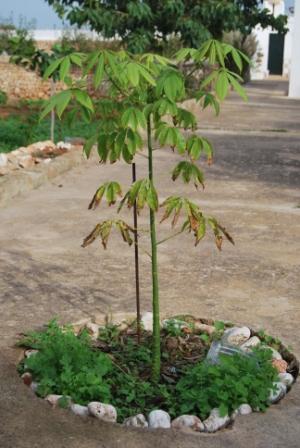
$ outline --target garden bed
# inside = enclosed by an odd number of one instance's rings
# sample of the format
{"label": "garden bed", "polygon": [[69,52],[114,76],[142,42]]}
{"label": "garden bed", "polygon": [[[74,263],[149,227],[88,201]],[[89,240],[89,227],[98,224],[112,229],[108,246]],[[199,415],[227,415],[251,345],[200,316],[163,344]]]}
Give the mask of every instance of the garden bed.
{"label": "garden bed", "polygon": [[177,428],[203,432],[214,432],[233,423],[237,416],[255,411],[265,411],[269,405],[277,402],[285,396],[298,376],[299,364],[295,357],[278,339],[245,327],[236,327],[231,324],[203,319],[196,319],[192,316],[179,316],[162,321],[161,336],[162,364],[159,383],[151,382],[151,312],[142,317],[143,327],[140,343],[137,342],[136,325],[134,319],[129,317],[98,323],[87,320],[62,329],[53,320],[45,331],[28,334],[21,342],[27,349],[19,367],[24,383],[31,387],[35,392],[54,406],[68,407],[76,414],[93,417],[130,426],[157,428]]}

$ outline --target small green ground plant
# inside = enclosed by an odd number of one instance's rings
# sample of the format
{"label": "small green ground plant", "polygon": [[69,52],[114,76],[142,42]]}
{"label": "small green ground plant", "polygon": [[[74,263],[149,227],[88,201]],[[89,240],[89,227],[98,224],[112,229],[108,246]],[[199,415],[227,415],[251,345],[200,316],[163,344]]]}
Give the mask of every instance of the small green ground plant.
{"label": "small green ground plant", "polygon": [[[119,214],[124,207],[132,208],[136,203],[138,213],[148,207],[151,245],[153,328],[152,347],[152,381],[158,384],[161,371],[160,311],[158,267],[158,248],[165,240],[158,240],[156,229],[159,211],[162,211],[159,221],[171,220],[171,227],[178,230],[171,237],[183,232],[187,232],[193,235],[196,247],[210,229],[217,247],[220,251],[224,238],[234,243],[231,236],[215,217],[205,215],[197,203],[184,196],[174,194],[161,203],[155,184],[154,144],[176,151],[182,159],[174,168],[171,175],[172,181],[181,180],[185,183],[192,183],[196,189],[204,187],[204,175],[200,165],[204,157],[210,164],[213,156],[213,149],[209,140],[196,132],[197,120],[194,114],[184,107],[184,101],[191,96],[187,94],[186,87],[189,75],[183,75],[178,67],[184,62],[196,62],[199,67],[211,67],[210,73],[193,94],[194,99],[204,108],[212,106],[218,114],[220,102],[224,100],[232,87],[245,99],[245,93],[239,84],[241,80],[240,76],[226,68],[226,59],[231,57],[241,72],[244,60],[249,60],[242,53],[231,46],[214,40],[208,40],[197,50],[189,48],[182,49],[171,59],[153,54],[133,55],[125,51],[99,50],[87,55],[71,54],[52,63],[46,71],[45,76],[52,76],[53,72],[58,71],[61,81],[65,82],[68,88],[51,98],[42,115],[43,118],[54,109],[60,118],[67,109],[73,109],[74,114],[81,112],[92,119],[97,114],[102,117],[98,120],[97,130],[86,143],[84,150],[87,158],[96,145],[101,164],[114,163],[121,159],[130,164],[134,161],[135,155],[143,149],[146,137],[148,168],[147,177],[136,180],[125,194],[119,182],[112,180],[99,186],[90,204],[89,209],[95,209],[104,198],[110,206],[120,200],[118,210]],[[84,248],[99,238],[106,249],[112,229],[120,233],[123,240],[131,246],[133,242],[134,228],[119,217],[99,222],[83,242]],[[91,81],[103,96],[96,103],[87,91]],[[72,64],[81,69],[82,75],[80,79],[72,77]]]}
{"label": "small green ground plant", "polygon": [[[276,381],[278,373],[271,364],[271,351],[267,349],[256,350],[253,356],[236,355],[231,357],[222,357],[217,365],[210,364],[204,359],[211,341],[203,344],[199,335],[185,334],[174,336],[173,330],[161,329],[163,374],[158,384],[151,382],[151,334],[143,331],[141,345],[125,331],[119,331],[117,327],[110,326],[99,333],[99,340],[93,345],[86,330],[75,336],[71,327],[60,327],[55,320],[49,323],[46,331],[30,333],[21,341],[21,345],[37,349],[38,353],[24,359],[19,366],[19,372],[30,371],[35,381],[39,383],[37,393],[42,397],[51,394],[64,395],[59,404],[63,407],[68,406],[69,400],[84,405],[92,401],[99,401],[116,406],[119,423],[126,418],[140,413],[146,414],[155,409],[165,409],[173,418],[182,414],[195,414],[205,419],[213,408],[219,408],[222,415],[230,414],[243,403],[248,403],[255,409],[266,410],[270,390],[274,390],[273,382]],[[170,341],[178,349],[176,353],[170,347]]]}

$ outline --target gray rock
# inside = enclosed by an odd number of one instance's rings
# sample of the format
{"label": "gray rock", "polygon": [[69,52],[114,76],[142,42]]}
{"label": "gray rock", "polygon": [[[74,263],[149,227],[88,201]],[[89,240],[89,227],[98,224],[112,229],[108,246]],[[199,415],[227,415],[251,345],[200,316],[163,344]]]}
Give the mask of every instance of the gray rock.
{"label": "gray rock", "polygon": [[144,415],[143,414],[139,414],[135,416],[132,416],[124,420],[123,424],[124,426],[143,427],[148,427],[148,423]]}
{"label": "gray rock", "polygon": [[279,373],[279,378],[280,382],[284,384],[287,388],[291,387],[294,381],[294,377],[289,373],[285,372],[286,373]]}
{"label": "gray rock", "polygon": [[219,410],[218,408],[214,408],[211,412],[209,417],[203,422],[205,429],[206,432],[213,433],[227,426],[231,420],[229,416],[227,415],[223,417],[220,416]]}
{"label": "gray rock", "polygon": [[183,430],[188,428],[193,430],[196,431],[204,431],[204,425],[198,417],[193,415],[181,415],[172,421],[172,425],[171,423],[172,428]]}
{"label": "gray rock", "polygon": [[148,420],[150,429],[151,428],[170,428],[171,426],[171,419],[168,413],[162,410],[155,410],[150,412]]}
{"label": "gray rock", "polygon": [[222,342],[225,343],[232,345],[241,345],[248,341],[251,335],[251,330],[247,327],[234,327],[227,329],[224,333],[222,337]]}
{"label": "gray rock", "polygon": [[70,409],[75,415],[78,415],[83,417],[87,417],[89,415],[89,411],[87,406],[83,406],[78,404],[71,404]]}
{"label": "gray rock", "polygon": [[99,402],[90,402],[88,405],[88,409],[90,414],[95,417],[101,420],[108,422],[116,422],[117,418],[117,412],[114,406],[107,404],[106,404]]}
{"label": "gray rock", "polygon": [[286,385],[281,382],[276,382],[272,384],[274,384],[277,386],[277,390],[273,391],[270,391],[270,394],[268,400],[270,404],[273,404],[279,402],[285,395],[287,391],[287,389]]}
{"label": "gray rock", "polygon": [[50,394],[45,397],[45,400],[54,407],[56,407],[58,405],[59,401],[63,396],[64,395]]}

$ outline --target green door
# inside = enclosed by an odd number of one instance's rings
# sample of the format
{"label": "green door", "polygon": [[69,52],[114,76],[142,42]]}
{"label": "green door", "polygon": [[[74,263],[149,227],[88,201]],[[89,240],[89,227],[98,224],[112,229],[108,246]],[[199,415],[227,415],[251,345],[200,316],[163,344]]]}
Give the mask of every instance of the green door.
{"label": "green door", "polygon": [[270,74],[278,75],[282,75],[283,71],[283,67],[284,45],[284,34],[279,34],[271,33],[269,36],[269,44],[268,65],[268,69]]}

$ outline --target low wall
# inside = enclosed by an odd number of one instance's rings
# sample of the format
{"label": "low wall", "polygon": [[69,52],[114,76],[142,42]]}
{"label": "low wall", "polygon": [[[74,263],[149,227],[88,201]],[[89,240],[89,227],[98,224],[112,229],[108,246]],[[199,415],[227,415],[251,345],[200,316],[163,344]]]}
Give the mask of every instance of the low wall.
{"label": "low wall", "polygon": [[29,99],[41,99],[49,97],[51,87],[49,81],[44,81],[34,72],[9,62],[9,57],[1,55],[0,58],[0,89],[5,92],[10,100]]}

